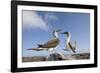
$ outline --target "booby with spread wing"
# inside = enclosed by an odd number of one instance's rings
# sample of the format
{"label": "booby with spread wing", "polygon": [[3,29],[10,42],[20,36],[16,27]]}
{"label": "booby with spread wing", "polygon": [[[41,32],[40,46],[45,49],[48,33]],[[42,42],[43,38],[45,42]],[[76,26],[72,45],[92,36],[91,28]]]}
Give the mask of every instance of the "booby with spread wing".
{"label": "booby with spread wing", "polygon": [[55,29],[57,30],[53,30],[53,38],[47,42],[43,44],[38,44],[38,47],[37,48],[27,49],[30,50],[40,51],[45,50],[50,51],[48,50],[52,51],[50,50],[51,48],[53,52],[54,48],[55,50],[56,48],[59,44],[60,40],[59,39],[58,33],[62,30],[59,29]]}

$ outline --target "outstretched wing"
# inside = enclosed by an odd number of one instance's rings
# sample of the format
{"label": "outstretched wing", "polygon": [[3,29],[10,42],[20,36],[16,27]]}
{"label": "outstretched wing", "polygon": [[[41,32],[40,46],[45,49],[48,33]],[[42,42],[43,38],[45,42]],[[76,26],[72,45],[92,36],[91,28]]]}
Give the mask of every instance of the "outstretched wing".
{"label": "outstretched wing", "polygon": [[26,50],[33,50],[38,51],[42,51],[44,49],[35,48],[31,48]]}

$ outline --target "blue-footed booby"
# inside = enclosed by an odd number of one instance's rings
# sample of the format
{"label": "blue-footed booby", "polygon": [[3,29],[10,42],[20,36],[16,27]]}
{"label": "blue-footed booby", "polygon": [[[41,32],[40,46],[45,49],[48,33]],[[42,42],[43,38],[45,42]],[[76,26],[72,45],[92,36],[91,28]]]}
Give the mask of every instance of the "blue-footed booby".
{"label": "blue-footed booby", "polygon": [[68,51],[72,52],[71,51],[74,53],[76,53],[75,49],[76,51],[76,40],[75,42],[75,46],[71,44],[73,43],[70,42],[71,37],[71,33],[69,32],[64,32],[61,34],[65,34],[67,37],[66,42],[67,40],[66,44],[65,48],[67,48],[63,50]]}
{"label": "blue-footed booby", "polygon": [[53,38],[47,42],[43,44],[38,44],[38,47],[36,48],[27,49],[30,50],[40,51],[44,50],[51,51],[55,50],[58,45],[60,41],[59,39],[58,32],[62,31],[60,29],[57,29],[53,30]]}

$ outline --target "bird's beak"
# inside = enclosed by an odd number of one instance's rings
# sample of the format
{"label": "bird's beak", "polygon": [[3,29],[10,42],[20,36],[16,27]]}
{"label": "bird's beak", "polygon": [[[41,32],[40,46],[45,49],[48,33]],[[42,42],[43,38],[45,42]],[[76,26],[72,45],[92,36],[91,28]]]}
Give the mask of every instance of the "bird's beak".
{"label": "bird's beak", "polygon": [[65,32],[60,33],[63,34],[65,34]]}
{"label": "bird's beak", "polygon": [[60,34],[68,34],[68,32],[63,32]]}

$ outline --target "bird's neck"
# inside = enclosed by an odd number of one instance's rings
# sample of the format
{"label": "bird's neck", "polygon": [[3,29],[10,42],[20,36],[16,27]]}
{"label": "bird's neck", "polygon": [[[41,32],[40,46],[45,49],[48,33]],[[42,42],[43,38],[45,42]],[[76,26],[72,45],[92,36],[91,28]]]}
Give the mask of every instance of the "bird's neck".
{"label": "bird's neck", "polygon": [[55,33],[53,34],[54,38],[58,38],[59,37],[57,32],[53,32]]}
{"label": "bird's neck", "polygon": [[71,34],[67,35],[67,45],[70,41],[71,35],[69,35]]}

